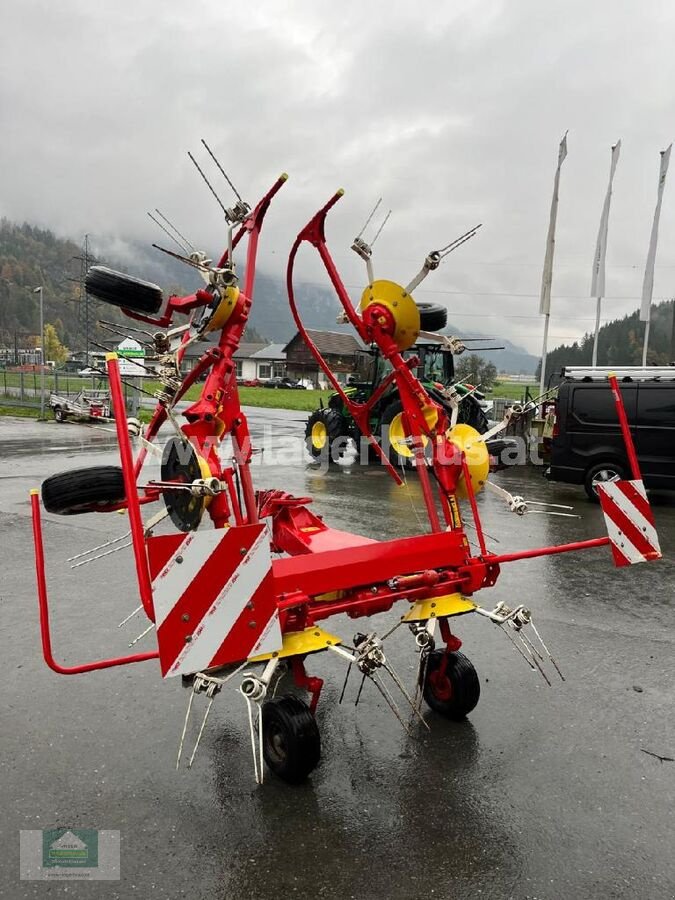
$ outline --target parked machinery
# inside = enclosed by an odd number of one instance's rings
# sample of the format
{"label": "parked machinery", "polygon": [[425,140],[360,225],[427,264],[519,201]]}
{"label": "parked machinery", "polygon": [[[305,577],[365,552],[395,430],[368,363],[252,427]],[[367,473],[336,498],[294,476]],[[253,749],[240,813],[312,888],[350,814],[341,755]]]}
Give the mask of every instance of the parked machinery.
{"label": "parked machinery", "polygon": [[[344,697],[351,672],[360,679],[357,698],[369,681],[408,731],[411,719],[427,725],[419,710],[422,696],[435,713],[458,720],[470,713],[480,698],[479,680],[454,629],[457,618],[475,612],[504,629],[531,667],[549,681],[550,665],[557,669],[525,606],[480,608],[477,593],[496,584],[502,564],[526,558],[593,549],[621,543],[614,524],[610,536],[498,555],[487,548],[475,496],[489,485],[487,441],[501,426],[484,435],[454,420],[416,377],[414,359],[403,355],[414,343],[421,324],[411,287],[370,277],[358,310],[353,307],[325,241],[325,217],[343,194],[339,191],[315,214],[293,243],[287,273],[289,300],[296,324],[326,376],[395,481],[402,481],[369,425],[372,406],[390,385],[395,385],[402,404],[401,429],[415,459],[430,531],[385,542],[335,529],[311,511],[309,497],[294,497],[282,489],[255,491],[251,475],[251,444],[245,415],[239,403],[233,360],[252,304],[258,240],[266,211],[287,177],[282,175],[252,210],[241,198],[225,211],[229,244],[216,267],[193,248],[185,257],[204,278],[205,286],[188,297],[170,297],[160,316],[161,296],[154,286],[97,268],[90,273],[89,291],[122,307],[129,316],[152,326],[161,367],[157,406],[135,458],[123,418],[115,419],[121,465],[81,469],[47,478],[41,490],[46,510],[60,514],[127,510],[142,613],[156,637],[157,650],[66,667],[56,662],[51,650],[39,491],[31,495],[43,652],[49,667],[67,675],[158,658],[163,677],[183,676],[191,690],[179,751],[180,761],[194,699],[202,693],[207,706],[188,765],[192,763],[213,702],[227,683],[234,682],[246,704],[256,780],[263,781],[263,763],[284,780],[297,783],[309,775],[320,759],[320,734],[315,714],[324,682],[306,671],[306,661],[317,652],[333,653],[345,662]],[[343,390],[307,334],[296,307],[293,284],[296,255],[303,242],[315,246],[349,322],[390,364],[390,371],[369,399],[357,403]],[[632,502],[650,529],[647,537],[632,534],[631,562],[660,556],[650,512],[636,471],[623,496],[607,497],[609,522]],[[393,668],[386,640],[398,628],[408,629],[419,661],[412,693]],[[366,627],[348,643],[322,626],[343,612],[355,620],[395,608],[398,613],[384,635]],[[162,424],[171,432],[162,451],[161,480],[144,479],[143,466]],[[180,370],[185,347],[214,332],[219,336],[187,375]],[[296,687],[309,694],[309,703],[290,693],[275,697],[272,687],[283,670],[291,671]],[[114,403],[122,402],[122,387],[116,355],[109,354],[107,366]],[[199,397],[179,417],[175,403],[206,373]],[[245,235],[249,244],[242,287],[234,264],[233,251]],[[532,506],[497,486],[493,489],[521,516]],[[114,551],[120,542],[111,541],[94,549],[77,564]],[[143,509],[159,500],[164,506],[144,520]],[[232,459],[222,459],[224,438],[231,438]],[[465,529],[472,524],[479,549],[472,549]],[[621,395],[614,384],[616,406],[621,413]],[[187,325],[173,325],[177,316],[187,316]],[[199,528],[208,516],[213,528]],[[170,529],[156,532],[163,519]]]}

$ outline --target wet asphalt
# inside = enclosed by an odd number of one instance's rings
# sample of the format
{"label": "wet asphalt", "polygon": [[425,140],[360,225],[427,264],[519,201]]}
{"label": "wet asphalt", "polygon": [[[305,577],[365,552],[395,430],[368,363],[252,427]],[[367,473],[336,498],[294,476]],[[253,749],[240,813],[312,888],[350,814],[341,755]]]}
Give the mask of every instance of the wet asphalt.
{"label": "wet asphalt", "polygon": [[[337,703],[345,666],[327,653],[308,659],[308,671],[327,679],[318,713],[323,760],[306,785],[291,787],[270,776],[262,788],[254,784],[244,701],[231,689],[217,698],[193,769],[174,769],[188,693],[175,678],[163,684],[155,662],[78,676],[57,676],[43,664],[40,648],[27,491],[58,470],[117,461],[113,435],[101,429],[0,419],[0,520],[3,687],[0,705],[1,897],[144,897],[237,900],[284,898],[537,898],[675,898],[675,762],[655,757],[675,757],[675,695],[674,612],[675,495],[652,496],[665,560],[617,571],[607,548],[506,564],[496,586],[478,597],[483,606],[524,601],[567,678],[550,687],[524,663],[498,629],[476,615],[457,619],[455,627],[481,678],[481,701],[468,720],[457,725],[424,710],[431,732],[414,723],[409,738],[372,687],[358,705]],[[130,652],[126,646],[144,627],[137,618],[120,630],[117,625],[137,604],[129,550],[71,572],[65,558],[126,531],[123,517],[115,514],[44,518],[55,655],[66,664]],[[314,508],[332,525],[381,539],[420,531],[423,512],[417,481],[399,489],[380,468],[308,468],[298,451],[302,413],[250,410],[254,443],[271,445],[256,457],[255,484],[314,496]],[[507,489],[533,499],[573,505],[581,520],[533,514],[518,520],[491,495],[478,498],[491,546],[499,552],[604,535],[601,514],[577,488],[546,484],[537,469],[519,467],[495,476]],[[121,832],[121,881],[89,884],[19,881],[19,830],[57,826],[117,829]],[[387,642],[390,659],[408,686],[413,683],[416,661],[411,636],[401,628]],[[327,627],[347,640],[366,623],[341,617]],[[394,610],[371,621],[382,634],[397,618]],[[187,739],[195,740],[198,722],[195,715]],[[134,649],[152,649],[151,634]]]}

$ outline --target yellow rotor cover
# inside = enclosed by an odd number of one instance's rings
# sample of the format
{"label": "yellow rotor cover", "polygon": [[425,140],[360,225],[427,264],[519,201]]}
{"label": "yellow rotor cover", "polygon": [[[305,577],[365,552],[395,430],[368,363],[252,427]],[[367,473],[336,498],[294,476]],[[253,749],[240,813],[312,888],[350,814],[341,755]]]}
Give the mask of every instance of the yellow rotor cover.
{"label": "yellow rotor cover", "polygon": [[240,290],[237,286],[229,286],[221,292],[221,300],[211,317],[204,328],[204,333],[222,329],[232,313],[236,305],[239,298]]}
{"label": "yellow rotor cover", "polygon": [[410,348],[418,338],[420,330],[420,314],[414,299],[400,284],[387,280],[374,280],[363,292],[359,308],[362,313],[372,304],[377,303],[387,308],[391,313],[395,322],[395,330],[393,338],[399,351],[403,351]]}
{"label": "yellow rotor cover", "polygon": [[[486,445],[480,433],[471,426],[464,424],[457,424],[447,432],[447,437],[459,450],[463,451],[469,471],[471,483],[475,494],[479,493],[483,488],[489,473],[489,453]],[[457,484],[456,496],[463,498],[468,496],[463,473]]]}

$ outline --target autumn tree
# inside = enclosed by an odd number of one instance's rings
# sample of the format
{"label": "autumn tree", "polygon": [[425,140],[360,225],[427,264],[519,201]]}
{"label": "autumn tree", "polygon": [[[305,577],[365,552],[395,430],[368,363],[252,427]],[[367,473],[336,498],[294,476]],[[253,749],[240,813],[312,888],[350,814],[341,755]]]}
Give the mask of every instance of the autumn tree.
{"label": "autumn tree", "polygon": [[68,359],[69,351],[61,342],[58,336],[56,328],[51,323],[46,323],[44,327],[45,361],[53,361],[57,366],[61,365]]}

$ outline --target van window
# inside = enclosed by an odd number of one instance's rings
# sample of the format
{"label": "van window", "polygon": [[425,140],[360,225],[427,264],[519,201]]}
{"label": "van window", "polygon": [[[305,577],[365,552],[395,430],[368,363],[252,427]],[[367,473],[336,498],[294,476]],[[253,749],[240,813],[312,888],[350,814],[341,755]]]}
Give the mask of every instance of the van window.
{"label": "van window", "polygon": [[[619,426],[618,417],[613,397],[609,385],[591,385],[575,386],[572,393],[571,404],[571,414],[573,419],[584,425],[605,425]],[[636,391],[634,386],[628,387],[620,385],[624,403],[629,420],[634,420],[634,415],[636,399]]]}
{"label": "van window", "polygon": [[639,420],[641,425],[668,427],[675,428],[675,387],[666,386],[662,387],[655,385],[651,387],[641,385],[639,391]]}

